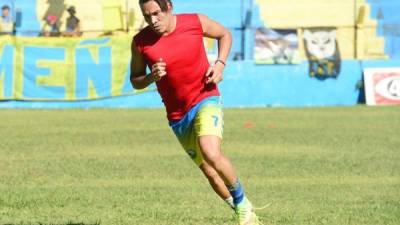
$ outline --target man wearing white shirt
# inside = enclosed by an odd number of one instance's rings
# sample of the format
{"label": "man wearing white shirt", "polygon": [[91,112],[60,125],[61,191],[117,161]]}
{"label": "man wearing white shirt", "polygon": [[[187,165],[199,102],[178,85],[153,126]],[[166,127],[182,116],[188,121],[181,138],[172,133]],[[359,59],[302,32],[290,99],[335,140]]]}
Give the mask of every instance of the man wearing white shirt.
{"label": "man wearing white shirt", "polygon": [[2,9],[2,14],[0,18],[0,34],[13,34],[14,24],[13,20],[10,14],[10,8],[8,5],[4,5],[1,9]]}

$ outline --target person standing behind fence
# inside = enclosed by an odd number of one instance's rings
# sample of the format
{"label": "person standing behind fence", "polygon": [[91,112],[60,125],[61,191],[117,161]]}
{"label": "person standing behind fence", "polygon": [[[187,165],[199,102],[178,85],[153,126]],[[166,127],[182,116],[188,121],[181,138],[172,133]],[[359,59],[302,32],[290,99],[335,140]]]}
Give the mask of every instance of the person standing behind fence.
{"label": "person standing behind fence", "polygon": [[14,22],[10,14],[10,8],[8,5],[4,5],[1,9],[2,9],[2,14],[0,18],[0,34],[13,34],[14,30]]}
{"label": "person standing behind fence", "polygon": [[82,33],[80,29],[80,20],[77,16],[76,18],[76,10],[74,6],[70,6],[67,10],[70,16],[67,18],[66,25],[66,30],[64,34],[64,36],[71,37],[77,37],[82,35]]}
{"label": "person standing behind fence", "polygon": [[41,35],[41,36],[52,37],[56,37],[60,35],[59,29],[57,16],[53,15],[48,15],[46,19],[46,22],[42,30]]}

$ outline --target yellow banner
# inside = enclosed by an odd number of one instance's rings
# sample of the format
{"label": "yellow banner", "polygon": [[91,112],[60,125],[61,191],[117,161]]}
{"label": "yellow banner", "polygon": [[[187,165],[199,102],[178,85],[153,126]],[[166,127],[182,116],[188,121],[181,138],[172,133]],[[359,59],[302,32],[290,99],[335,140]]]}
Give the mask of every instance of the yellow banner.
{"label": "yellow banner", "polygon": [[22,37],[0,36],[0,100],[59,100],[63,101],[93,99],[130,94],[134,93],[129,81],[130,69],[130,51],[131,37],[125,34],[124,36],[93,38],[95,39],[73,38],[31,37]]}

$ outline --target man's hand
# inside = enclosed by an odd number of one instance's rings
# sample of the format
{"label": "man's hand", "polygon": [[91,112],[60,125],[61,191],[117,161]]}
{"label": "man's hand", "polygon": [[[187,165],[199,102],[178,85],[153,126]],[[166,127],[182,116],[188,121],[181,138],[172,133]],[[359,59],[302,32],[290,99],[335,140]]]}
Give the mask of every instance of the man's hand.
{"label": "man's hand", "polygon": [[224,79],[222,74],[224,67],[224,65],[220,63],[218,63],[213,66],[208,68],[207,72],[206,73],[206,82],[207,84],[212,83],[217,84]]}
{"label": "man's hand", "polygon": [[153,65],[151,71],[151,76],[153,77],[154,81],[158,81],[167,74],[166,71],[166,64],[161,57],[158,62],[154,64]]}

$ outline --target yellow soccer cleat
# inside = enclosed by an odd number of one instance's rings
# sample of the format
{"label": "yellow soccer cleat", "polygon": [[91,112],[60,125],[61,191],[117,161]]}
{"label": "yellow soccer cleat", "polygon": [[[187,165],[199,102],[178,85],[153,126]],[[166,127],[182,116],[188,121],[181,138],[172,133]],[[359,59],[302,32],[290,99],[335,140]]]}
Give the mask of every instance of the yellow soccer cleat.
{"label": "yellow soccer cleat", "polygon": [[250,201],[246,198],[241,203],[235,206],[235,212],[237,219],[239,223],[238,225],[261,225],[261,224],[255,213],[252,205]]}

